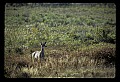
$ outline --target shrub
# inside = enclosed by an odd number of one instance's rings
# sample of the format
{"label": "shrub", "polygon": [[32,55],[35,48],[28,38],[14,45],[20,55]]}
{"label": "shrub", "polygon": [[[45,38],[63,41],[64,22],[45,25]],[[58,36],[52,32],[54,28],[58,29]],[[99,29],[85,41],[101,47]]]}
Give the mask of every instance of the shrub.
{"label": "shrub", "polygon": [[21,48],[15,48],[15,53],[20,54],[20,55],[24,54],[23,51],[23,49]]}
{"label": "shrub", "polygon": [[102,28],[97,28],[96,35],[95,39],[99,42],[104,42],[111,43],[115,43],[116,38],[115,33],[115,28],[111,27],[106,27]]}
{"label": "shrub", "polygon": [[102,61],[103,65],[105,65],[107,67],[115,65],[115,57],[116,59],[115,51],[116,53],[115,48],[102,48],[101,50],[97,51],[94,57],[97,62],[97,64],[101,63],[102,60],[106,60],[103,62]]}

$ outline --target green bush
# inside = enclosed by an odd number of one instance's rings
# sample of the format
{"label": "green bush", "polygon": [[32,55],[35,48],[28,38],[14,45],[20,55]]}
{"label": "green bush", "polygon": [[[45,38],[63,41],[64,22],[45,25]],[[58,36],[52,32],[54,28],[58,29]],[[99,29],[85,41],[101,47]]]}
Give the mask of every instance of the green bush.
{"label": "green bush", "polygon": [[21,48],[15,48],[15,52],[16,54],[20,54],[20,55],[24,54],[23,51],[23,49]]}
{"label": "green bush", "polygon": [[[80,42],[80,44],[87,44],[87,45],[101,42],[114,43],[115,43],[116,37],[116,30],[115,26],[116,22],[115,17],[116,13],[114,8],[108,8],[92,7],[93,8],[85,7],[79,8],[79,6],[77,7],[59,8],[60,7],[56,8],[52,7],[53,8],[43,7],[27,7],[27,9],[24,5],[24,7],[17,7],[15,11],[14,8],[10,7],[11,8],[6,7],[5,10],[5,47],[8,48],[14,48],[18,47],[18,48],[23,45],[25,45],[29,47],[37,47],[40,42],[48,41],[48,44],[51,45],[66,45],[70,43],[73,43],[69,45],[75,45]],[[106,10],[105,13],[102,11]],[[28,26],[27,28],[26,25],[28,25]],[[31,26],[30,27],[29,25],[33,25]]]}

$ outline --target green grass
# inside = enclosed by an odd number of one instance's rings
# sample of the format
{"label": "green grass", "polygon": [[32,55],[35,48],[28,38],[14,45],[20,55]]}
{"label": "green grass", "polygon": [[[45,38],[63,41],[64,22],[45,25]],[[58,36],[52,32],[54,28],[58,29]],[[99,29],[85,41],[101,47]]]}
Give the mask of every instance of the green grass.
{"label": "green grass", "polygon": [[[10,78],[42,78],[46,77],[51,78],[57,77],[58,78],[71,78],[69,77],[76,78],[114,78],[115,76],[115,63],[116,53],[115,55],[116,49],[116,9],[111,7],[106,6],[91,6],[85,5],[87,6],[76,5],[70,6],[64,5],[66,6],[56,6],[58,7],[44,6],[32,7],[28,6],[14,7],[13,6],[5,7],[5,28],[4,32],[5,36],[5,56],[4,73],[5,77]],[[41,62],[43,63],[38,62],[32,63],[30,58],[31,52],[35,51],[40,50],[40,42],[47,42],[47,46],[45,49],[45,57],[46,61]]]}

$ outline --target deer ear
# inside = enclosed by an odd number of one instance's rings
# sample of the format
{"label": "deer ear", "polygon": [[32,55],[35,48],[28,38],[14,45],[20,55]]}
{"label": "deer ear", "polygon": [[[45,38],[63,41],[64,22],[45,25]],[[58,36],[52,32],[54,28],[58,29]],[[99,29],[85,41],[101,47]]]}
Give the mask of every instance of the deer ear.
{"label": "deer ear", "polygon": [[46,44],[46,43],[47,42],[43,43]]}

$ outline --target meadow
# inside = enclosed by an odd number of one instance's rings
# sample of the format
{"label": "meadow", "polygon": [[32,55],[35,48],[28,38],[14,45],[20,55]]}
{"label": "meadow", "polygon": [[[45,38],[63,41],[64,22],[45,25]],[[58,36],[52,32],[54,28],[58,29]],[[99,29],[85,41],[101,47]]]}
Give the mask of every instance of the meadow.
{"label": "meadow", "polygon": [[[83,5],[77,4],[65,5],[46,5],[48,4],[42,5],[40,4],[34,7],[31,3],[31,5],[25,5],[21,6],[13,5],[6,5],[5,8],[5,25],[4,34],[5,38],[4,55],[4,76],[7,78],[114,78],[116,69],[115,69],[116,47],[116,9],[113,5],[113,4],[106,5],[102,4],[101,5],[97,4],[93,6],[91,5]],[[31,59],[31,53],[34,51],[40,50],[40,43],[42,42],[46,42],[47,47],[45,47],[45,60],[32,62]],[[108,6],[111,5],[113,6]]]}

